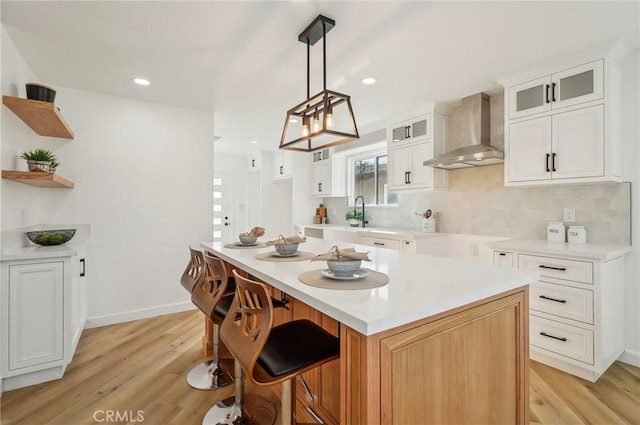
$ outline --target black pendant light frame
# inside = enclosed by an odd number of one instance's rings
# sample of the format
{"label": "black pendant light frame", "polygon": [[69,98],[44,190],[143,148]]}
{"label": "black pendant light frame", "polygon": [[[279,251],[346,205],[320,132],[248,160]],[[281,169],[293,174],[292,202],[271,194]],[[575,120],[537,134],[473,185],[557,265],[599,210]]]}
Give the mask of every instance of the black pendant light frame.
{"label": "black pendant light frame", "polygon": [[[287,111],[287,115],[280,143],[280,149],[309,152],[344,143],[359,137],[349,96],[326,88],[326,35],[335,25],[335,21],[320,14],[298,37],[299,41],[304,42],[307,46],[307,99],[294,107]],[[323,40],[323,90],[312,97],[310,95],[310,47],[321,39]],[[326,111],[331,113],[335,107],[341,105],[346,102],[352,125],[352,133],[339,131],[328,128]],[[291,117],[297,117],[309,125],[307,134],[287,142],[285,140]],[[327,134],[336,136],[336,140],[317,146],[312,146],[313,138]],[[310,124],[314,116],[322,112],[322,129],[312,132]]]}

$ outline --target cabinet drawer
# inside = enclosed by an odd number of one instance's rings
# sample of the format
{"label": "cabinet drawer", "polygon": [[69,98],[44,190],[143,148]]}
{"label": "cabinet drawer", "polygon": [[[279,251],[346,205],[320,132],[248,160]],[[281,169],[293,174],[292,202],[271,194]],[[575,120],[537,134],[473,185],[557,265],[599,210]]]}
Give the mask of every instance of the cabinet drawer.
{"label": "cabinet drawer", "polygon": [[392,239],[377,238],[368,236],[360,236],[360,244],[378,247],[399,250],[401,249],[401,241]]}
{"label": "cabinet drawer", "polygon": [[541,318],[532,315],[530,318],[530,341],[531,345],[592,365],[593,365],[593,331],[583,329]]}
{"label": "cabinet drawer", "polygon": [[493,258],[493,264],[497,266],[509,268],[513,268],[513,255],[511,252],[499,251],[494,251]]}
{"label": "cabinet drawer", "polygon": [[530,285],[530,309],[539,311],[558,316],[591,324],[593,324],[593,291],[543,282],[539,282]]}
{"label": "cabinet drawer", "polygon": [[542,276],[590,284],[593,284],[593,263],[589,262],[556,258],[526,255],[519,255],[519,268],[538,271]]}

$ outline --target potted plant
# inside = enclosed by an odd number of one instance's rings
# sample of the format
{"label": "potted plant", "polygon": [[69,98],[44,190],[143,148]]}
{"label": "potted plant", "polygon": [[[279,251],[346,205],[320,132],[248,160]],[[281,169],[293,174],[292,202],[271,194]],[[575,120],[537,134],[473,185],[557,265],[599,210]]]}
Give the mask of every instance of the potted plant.
{"label": "potted plant", "polygon": [[358,212],[353,210],[347,210],[346,215],[345,213],[345,218],[349,223],[351,227],[359,227],[364,218],[362,212]]}
{"label": "potted plant", "polygon": [[57,167],[60,165],[55,155],[49,150],[39,148],[33,151],[25,151],[21,154],[21,158],[27,160],[29,171],[44,172],[54,173]]}

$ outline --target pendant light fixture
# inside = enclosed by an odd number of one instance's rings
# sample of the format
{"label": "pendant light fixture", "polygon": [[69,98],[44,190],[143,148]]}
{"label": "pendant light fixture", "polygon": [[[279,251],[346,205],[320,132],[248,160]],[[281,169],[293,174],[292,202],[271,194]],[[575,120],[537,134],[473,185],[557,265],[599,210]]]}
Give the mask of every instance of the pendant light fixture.
{"label": "pendant light fixture", "polygon": [[[344,143],[359,138],[358,132],[350,100],[350,96],[326,89],[326,35],[335,25],[335,21],[324,16],[320,15],[297,37],[299,41],[307,44],[307,100],[288,110],[280,143],[280,149],[309,152]],[[310,47],[321,39],[323,40],[323,90],[314,96],[310,96]]]}

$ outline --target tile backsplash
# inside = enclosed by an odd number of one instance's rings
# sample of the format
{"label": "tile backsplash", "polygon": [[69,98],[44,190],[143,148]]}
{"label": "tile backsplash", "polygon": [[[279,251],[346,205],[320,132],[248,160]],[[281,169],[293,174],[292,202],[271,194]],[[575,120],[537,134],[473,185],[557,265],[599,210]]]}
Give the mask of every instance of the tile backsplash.
{"label": "tile backsplash", "polygon": [[[370,226],[421,229],[421,218],[413,214],[414,211],[421,212],[427,209],[440,212],[437,229],[440,232],[537,239],[546,239],[546,227],[549,221],[562,221],[564,208],[576,209],[576,225],[584,225],[587,230],[587,241],[594,243],[630,245],[630,221],[631,215],[630,183],[610,183],[579,185],[520,187],[503,187],[503,164],[472,168],[449,171],[449,190],[441,192],[417,192],[409,193],[399,192],[399,202],[397,207],[370,207],[366,211]],[[347,224],[344,215],[346,210],[353,207],[353,201],[342,198],[325,198],[324,203],[328,210],[329,224]]]}

